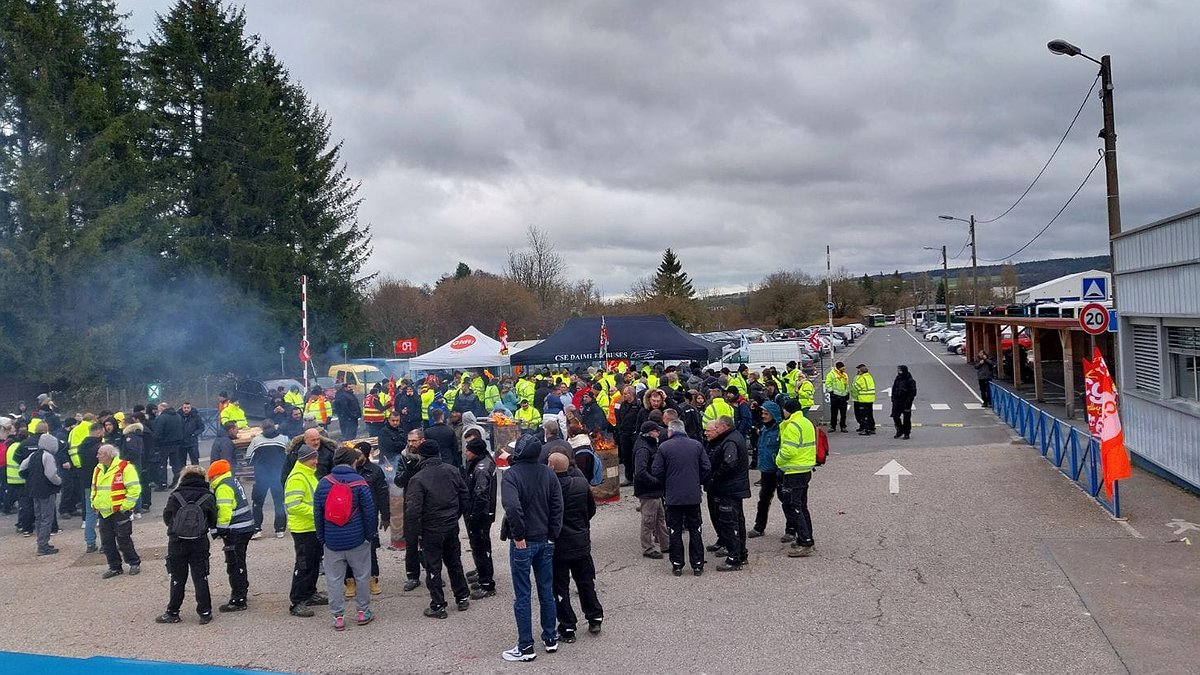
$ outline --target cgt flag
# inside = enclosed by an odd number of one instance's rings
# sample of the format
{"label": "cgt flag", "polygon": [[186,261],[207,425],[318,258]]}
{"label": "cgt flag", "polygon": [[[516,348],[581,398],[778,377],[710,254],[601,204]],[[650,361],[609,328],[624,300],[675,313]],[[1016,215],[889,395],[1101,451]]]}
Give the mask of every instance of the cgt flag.
{"label": "cgt flag", "polygon": [[1092,361],[1084,360],[1089,429],[1100,442],[1100,457],[1107,496],[1112,499],[1114,481],[1128,478],[1132,474],[1130,460],[1123,439],[1123,431],[1119,416],[1117,396],[1112,376],[1099,349],[1095,349]]}
{"label": "cgt flag", "polygon": [[500,325],[498,337],[500,344],[500,355],[508,355],[509,351],[508,335],[508,331],[506,322],[502,321]]}
{"label": "cgt flag", "polygon": [[[599,347],[602,357],[607,353],[610,342],[605,317],[602,315],[599,340]],[[606,360],[602,358],[601,360]]]}

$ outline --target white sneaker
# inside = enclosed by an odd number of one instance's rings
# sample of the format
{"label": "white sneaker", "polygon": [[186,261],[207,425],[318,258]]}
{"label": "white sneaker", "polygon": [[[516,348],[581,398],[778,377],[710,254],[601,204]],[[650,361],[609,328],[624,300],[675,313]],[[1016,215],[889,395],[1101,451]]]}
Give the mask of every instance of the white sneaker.
{"label": "white sneaker", "polygon": [[254,532],[251,538],[252,540],[256,540],[261,539],[262,535],[262,534],[261,530]]}
{"label": "white sneaker", "polygon": [[134,520],[135,519],[141,519],[143,514],[139,512],[135,512],[133,515]]}
{"label": "white sneaker", "polygon": [[502,653],[502,658],[507,661],[516,662],[525,662],[534,660],[537,655],[535,650],[532,646],[526,650],[522,650],[519,646],[515,647]]}
{"label": "white sneaker", "polygon": [[285,534],[285,532],[284,531],[280,531],[275,533],[275,537],[278,538],[284,538]]}

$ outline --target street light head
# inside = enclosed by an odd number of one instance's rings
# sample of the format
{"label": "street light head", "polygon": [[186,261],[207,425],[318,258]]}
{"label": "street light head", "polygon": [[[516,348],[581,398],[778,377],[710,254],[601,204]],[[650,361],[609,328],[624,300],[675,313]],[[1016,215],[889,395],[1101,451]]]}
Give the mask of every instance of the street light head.
{"label": "street light head", "polygon": [[1082,53],[1078,47],[1064,40],[1057,39],[1050,41],[1047,45],[1048,49],[1053,53],[1061,55],[1076,56]]}
{"label": "street light head", "polygon": [[954,220],[956,219],[952,216],[948,215],[939,215],[938,218],[944,220]]}

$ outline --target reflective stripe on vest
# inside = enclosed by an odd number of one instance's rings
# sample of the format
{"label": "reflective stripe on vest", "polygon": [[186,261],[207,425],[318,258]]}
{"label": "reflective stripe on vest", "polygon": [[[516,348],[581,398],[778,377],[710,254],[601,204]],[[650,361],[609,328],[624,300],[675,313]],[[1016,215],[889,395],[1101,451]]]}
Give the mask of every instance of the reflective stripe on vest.
{"label": "reflective stripe on vest", "polygon": [[[214,496],[218,489],[225,486],[234,494],[233,509],[230,522],[224,528],[234,531],[249,531],[255,528],[250,504],[246,497],[243,489],[239,482],[232,480],[232,477],[224,477],[218,479],[213,488]],[[228,504],[229,500],[218,497],[217,501],[218,507],[223,503]]]}
{"label": "reflective stripe on vest", "polygon": [[109,492],[109,506],[115,513],[123,503],[126,493],[126,485],[124,481],[124,470],[130,463],[125,460],[120,460],[117,465],[117,469],[108,483],[100,486],[98,482],[104,471],[103,467],[99,465],[95,468],[93,478],[93,502],[98,492]]}
{"label": "reflective stripe on vest", "polygon": [[22,444],[21,442],[15,442],[8,447],[6,454],[6,476],[8,485],[24,485],[27,481],[19,474],[19,462],[16,461],[15,457]]}

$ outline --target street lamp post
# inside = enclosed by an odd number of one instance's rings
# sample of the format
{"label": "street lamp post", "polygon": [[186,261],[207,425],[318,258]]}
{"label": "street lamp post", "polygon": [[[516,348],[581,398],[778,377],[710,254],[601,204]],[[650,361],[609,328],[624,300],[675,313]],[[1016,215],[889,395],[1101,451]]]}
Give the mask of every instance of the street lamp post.
{"label": "street lamp post", "polygon": [[939,215],[939,219],[946,220],[950,220],[963,222],[969,224],[969,240],[972,253],[971,255],[972,273],[972,291],[973,315],[978,316],[980,312],[979,309],[977,279],[977,257],[975,227],[975,216],[971,214],[969,220],[948,215]]}

